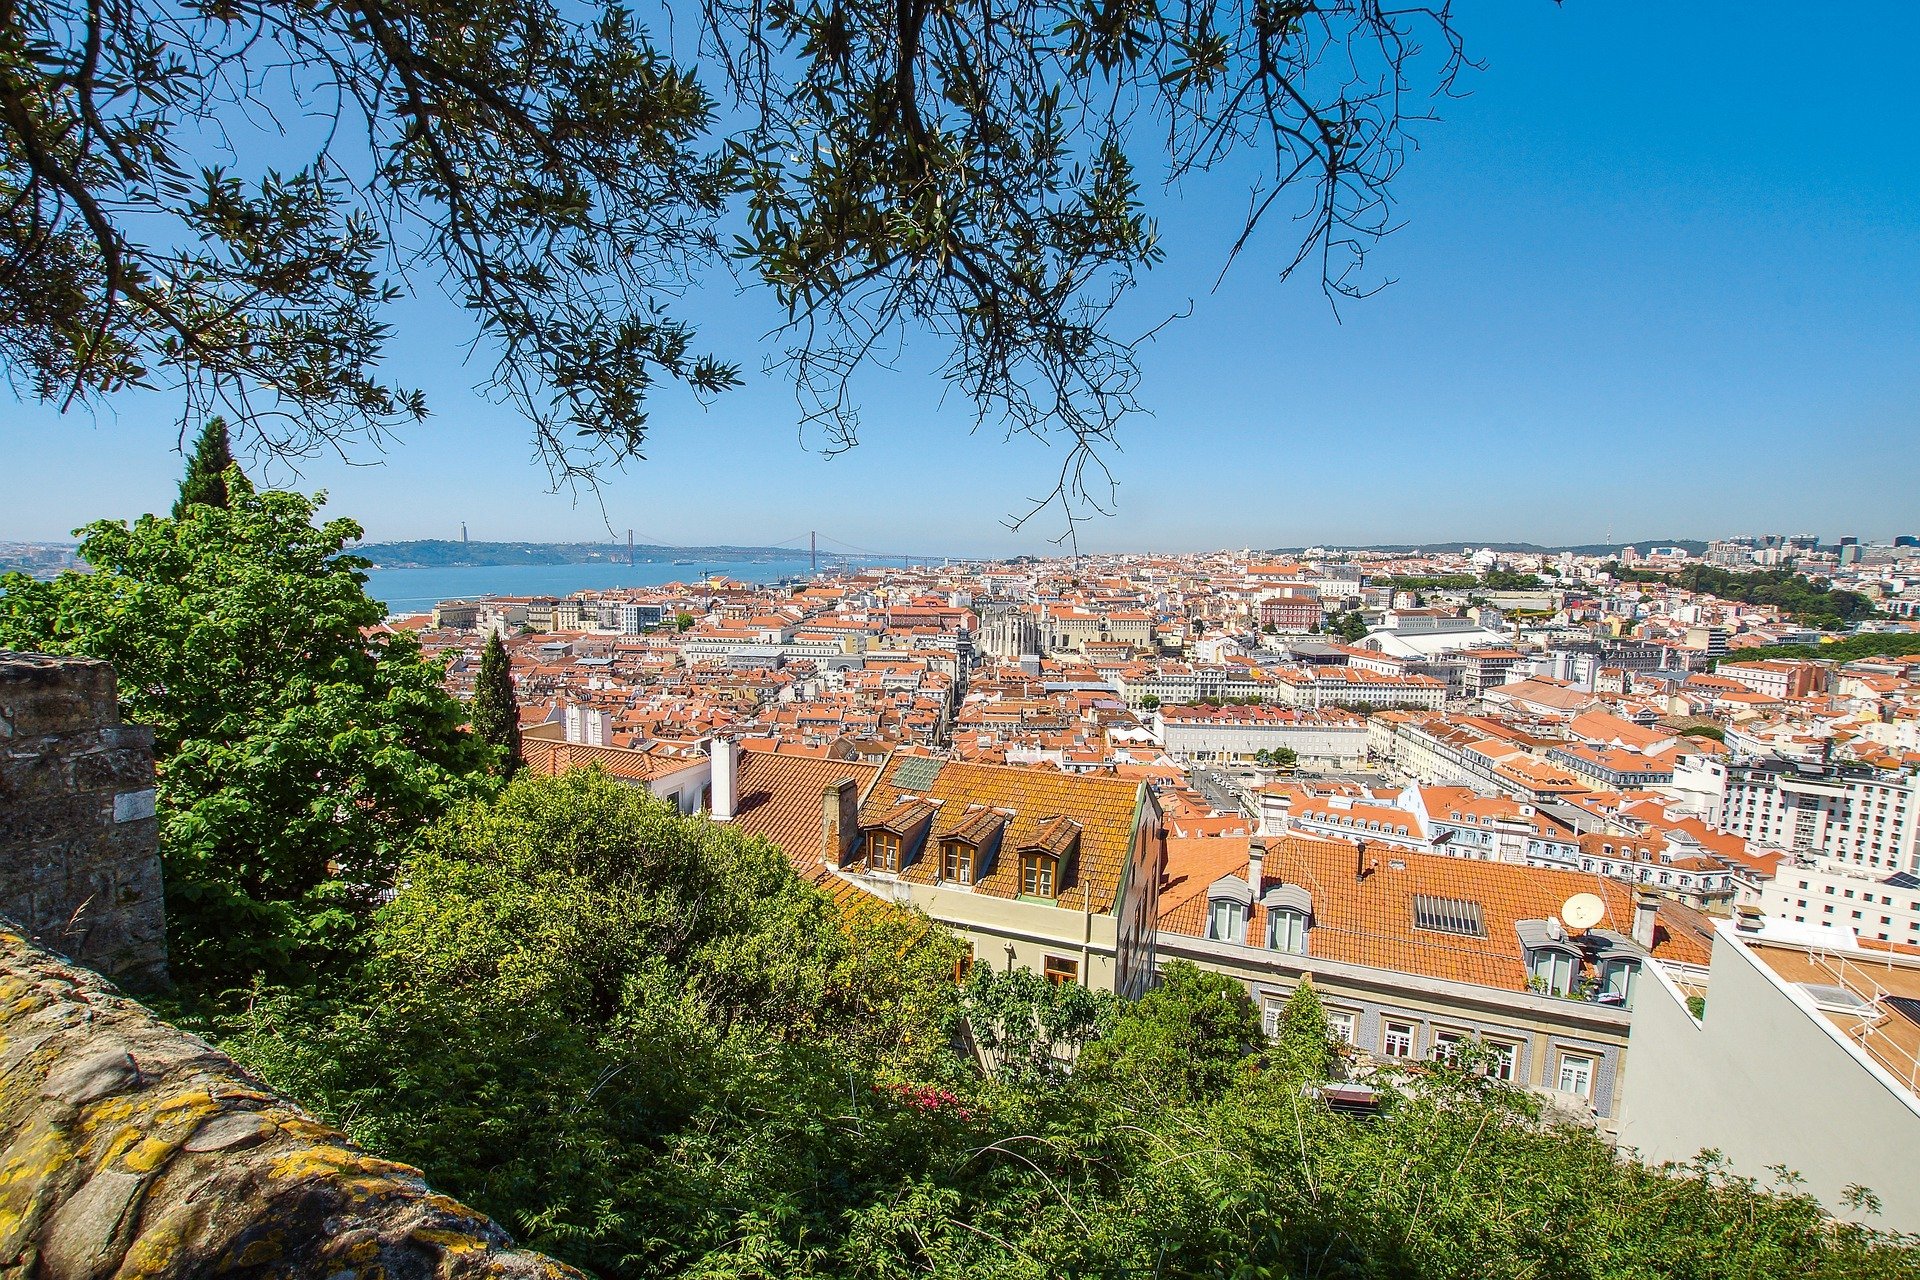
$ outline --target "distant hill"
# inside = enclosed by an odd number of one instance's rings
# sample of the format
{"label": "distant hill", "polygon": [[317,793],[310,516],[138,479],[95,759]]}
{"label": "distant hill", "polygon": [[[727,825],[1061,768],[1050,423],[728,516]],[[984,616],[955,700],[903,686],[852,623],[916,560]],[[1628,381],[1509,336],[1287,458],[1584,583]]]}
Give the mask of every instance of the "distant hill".
{"label": "distant hill", "polygon": [[[1565,551],[1578,555],[1596,556],[1617,554],[1622,548],[1630,546],[1643,550],[1652,547],[1678,547],[1694,555],[1703,554],[1708,544],[1701,540],[1679,539],[1654,539],[1601,544],[1542,545],[1525,542],[1480,542],[1454,541],[1419,544],[1379,544],[1344,546],[1315,543],[1329,551],[1353,551],[1416,555],[1489,549],[1498,552],[1522,554],[1554,554]],[[1304,551],[1305,547],[1272,548],[1269,554],[1296,553]]]}
{"label": "distant hill", "polygon": [[[629,548],[623,543],[554,543],[425,540],[363,544],[350,550],[381,568],[447,568],[584,563],[626,563]],[[803,559],[807,553],[789,548],[742,546],[712,546],[680,547],[636,543],[631,551],[636,560],[676,560]]]}

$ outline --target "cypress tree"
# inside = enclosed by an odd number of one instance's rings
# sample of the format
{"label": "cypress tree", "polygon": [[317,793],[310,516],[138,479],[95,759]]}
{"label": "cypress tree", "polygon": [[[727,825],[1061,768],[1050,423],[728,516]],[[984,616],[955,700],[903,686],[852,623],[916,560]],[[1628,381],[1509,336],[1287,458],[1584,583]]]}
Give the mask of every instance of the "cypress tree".
{"label": "cypress tree", "polygon": [[224,508],[229,507],[228,472],[237,465],[231,451],[227,425],[222,417],[213,416],[204,424],[180,486],[179,496],[172,510],[173,519],[182,519],[190,506],[198,504]]}
{"label": "cypress tree", "polygon": [[510,662],[499,634],[495,632],[489,638],[482,654],[470,715],[475,732],[483,740],[505,752],[504,771],[510,776],[521,764],[517,700],[511,678]]}

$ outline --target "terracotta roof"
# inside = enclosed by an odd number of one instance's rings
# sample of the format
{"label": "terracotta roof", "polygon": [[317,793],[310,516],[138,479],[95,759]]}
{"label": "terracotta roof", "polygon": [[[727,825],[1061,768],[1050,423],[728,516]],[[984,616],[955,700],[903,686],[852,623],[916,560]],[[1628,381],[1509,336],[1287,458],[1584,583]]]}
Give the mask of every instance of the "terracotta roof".
{"label": "terracotta roof", "polygon": [[740,831],[765,838],[781,849],[801,870],[810,871],[826,858],[824,797],[828,787],[851,778],[863,797],[881,773],[882,765],[860,761],[827,759],[781,753],[743,752],[739,756],[736,810],[732,825]]}
{"label": "terracotta roof", "polygon": [[901,879],[930,883],[936,878],[938,858],[928,856],[940,840],[959,831],[981,807],[1011,813],[996,850],[982,849],[987,864],[972,889],[976,893],[1012,898],[1020,892],[1019,850],[1039,847],[1062,857],[1055,896],[1079,908],[1083,894],[1092,911],[1111,910],[1131,851],[1135,814],[1152,799],[1142,783],[1101,775],[1070,775],[1049,769],[897,758],[891,761],[863,804],[860,820],[863,829],[885,825],[904,797],[917,796],[939,805],[921,850],[900,872]]}
{"label": "terracotta roof", "polygon": [[[1265,910],[1257,903],[1266,890],[1285,884],[1302,885],[1312,897],[1313,925],[1307,936],[1310,956],[1420,976],[1525,991],[1528,974],[1516,923],[1555,915],[1569,896],[1583,892],[1598,894],[1607,907],[1599,926],[1625,936],[1631,933],[1634,905],[1632,889],[1604,877],[1503,863],[1473,861],[1380,848],[1368,849],[1366,859],[1377,867],[1362,880],[1356,880],[1357,855],[1353,844],[1297,838],[1267,839],[1262,886],[1256,887],[1248,939],[1265,938]],[[1227,875],[1246,876],[1249,841],[1246,837],[1170,838],[1166,874],[1161,886],[1159,928],[1198,937],[1205,936],[1208,886]],[[1413,898],[1417,895],[1477,903],[1486,936],[1467,937],[1414,927]],[[1705,965],[1709,952],[1689,916],[1683,925],[1669,927],[1670,904],[1662,900],[1652,955],[1659,960]]]}

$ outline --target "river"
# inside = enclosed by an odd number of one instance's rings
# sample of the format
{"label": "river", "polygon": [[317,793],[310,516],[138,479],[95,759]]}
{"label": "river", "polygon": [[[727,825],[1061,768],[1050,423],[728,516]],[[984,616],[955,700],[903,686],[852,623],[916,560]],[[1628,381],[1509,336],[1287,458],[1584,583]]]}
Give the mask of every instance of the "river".
{"label": "river", "polygon": [[577,591],[691,582],[702,577],[719,576],[751,582],[766,582],[788,577],[804,577],[809,571],[809,559],[803,554],[791,559],[705,560],[683,563],[660,560],[626,563],[588,562],[566,564],[374,569],[367,571],[367,592],[394,613],[428,612],[439,601],[489,595],[538,595],[560,597]]}

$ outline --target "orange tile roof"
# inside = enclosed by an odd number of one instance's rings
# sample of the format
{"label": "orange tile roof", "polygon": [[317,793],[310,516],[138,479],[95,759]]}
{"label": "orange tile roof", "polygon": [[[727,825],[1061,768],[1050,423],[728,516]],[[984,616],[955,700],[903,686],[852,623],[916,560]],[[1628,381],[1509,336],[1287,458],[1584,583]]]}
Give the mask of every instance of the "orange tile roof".
{"label": "orange tile roof", "polygon": [[[1107,775],[1074,775],[1048,770],[954,761],[942,762],[936,770],[897,758],[868,794],[860,815],[862,829],[886,824],[903,798],[915,795],[939,804],[919,857],[901,871],[902,880],[931,883],[938,871],[938,858],[929,856],[940,840],[957,833],[981,807],[1010,812],[996,855],[972,887],[975,893],[1014,898],[1020,891],[1019,850],[1038,847],[1062,855],[1077,842],[1078,854],[1063,859],[1055,897],[1076,908],[1084,901],[1097,913],[1112,909],[1131,850],[1136,813],[1152,799],[1144,784]],[[904,786],[900,774],[904,767],[931,775],[925,781],[911,775]]]}
{"label": "orange tile roof", "polygon": [[[1248,937],[1265,937],[1265,910],[1257,904],[1258,893],[1283,883],[1304,886],[1312,896],[1313,926],[1308,932],[1310,956],[1414,975],[1526,991],[1528,974],[1515,922],[1555,915],[1567,898],[1582,891],[1599,895],[1607,907],[1600,927],[1629,936],[1634,908],[1632,889],[1609,879],[1580,873],[1371,848],[1365,857],[1378,868],[1356,881],[1357,854],[1353,844],[1297,838],[1269,839]],[[1246,876],[1249,842],[1245,837],[1171,838],[1159,905],[1161,929],[1197,937],[1205,935],[1208,886],[1228,875]],[[1417,894],[1479,903],[1486,937],[1464,937],[1414,928],[1412,899]],[[1692,928],[1675,927],[1668,917],[1671,904],[1663,901],[1652,954],[1659,960],[1705,965],[1710,949]]]}
{"label": "orange tile roof", "polygon": [[743,832],[765,838],[781,849],[802,871],[810,871],[825,859],[824,795],[828,787],[850,777],[863,797],[882,771],[882,764],[851,760],[839,760],[789,754],[742,751],[739,757],[736,808],[732,826]]}

